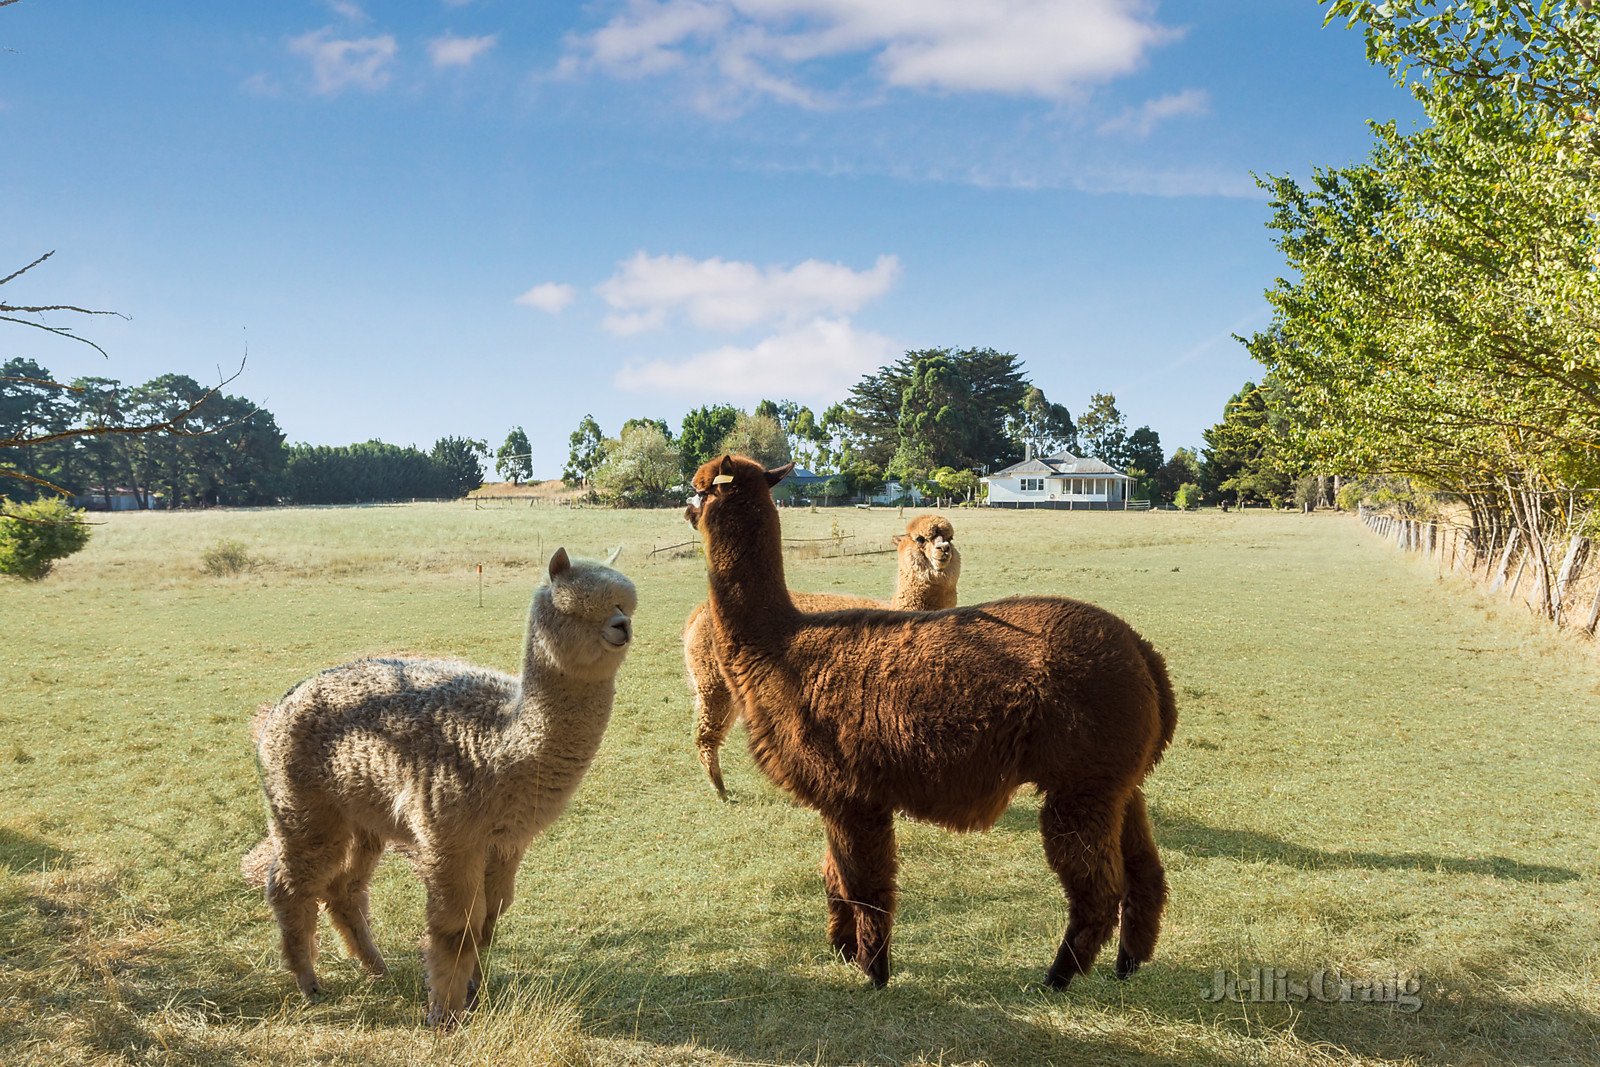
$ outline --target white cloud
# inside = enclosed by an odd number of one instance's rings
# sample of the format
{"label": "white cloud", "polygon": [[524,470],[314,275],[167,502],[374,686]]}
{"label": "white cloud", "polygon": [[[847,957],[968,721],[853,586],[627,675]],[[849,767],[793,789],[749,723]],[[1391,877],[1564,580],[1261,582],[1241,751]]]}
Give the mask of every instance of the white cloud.
{"label": "white cloud", "polygon": [[437,68],[470,66],[497,43],[497,35],[469,36],[458,36],[447,34],[428,41],[428,49],[432,63]]}
{"label": "white cloud", "polygon": [[1188,89],[1147,101],[1138,107],[1129,109],[1100,125],[1099,132],[1128,135],[1137,138],[1147,137],[1159,124],[1174,118],[1200,116],[1210,114],[1211,104],[1209,93],[1199,89]]}
{"label": "white cloud", "polygon": [[621,390],[694,396],[717,402],[754,402],[764,397],[781,396],[804,401],[822,401],[840,396],[864,375],[892,360],[900,348],[887,337],[855,328],[847,318],[818,318],[796,329],[772,336],[752,346],[724,346],[694,355],[680,362],[660,360],[628,364],[614,375],[614,384]]}
{"label": "white cloud", "polygon": [[398,45],[392,35],[349,39],[334,38],[332,29],[326,27],[289,40],[289,48],[292,53],[308,58],[311,62],[315,91],[321,94],[334,94],[351,87],[371,91],[381,88],[388,83],[390,76],[388,68],[398,51]]}
{"label": "white cloud", "polygon": [[516,304],[533,307],[551,314],[558,314],[571,304],[577,292],[572,285],[557,283],[544,283],[531,288],[516,298]]}
{"label": "white cloud", "polygon": [[1137,69],[1149,50],[1177,39],[1181,32],[1155,21],[1153,0],[836,0],[628,0],[622,10],[595,32],[569,37],[561,72],[594,69],[619,77],[640,77],[678,70],[693,74],[703,83],[697,98],[718,102],[729,96],[770,96],[806,107],[828,106],[830,96],[802,84],[805,64],[847,56],[868,57],[878,80],[889,86],[935,92],[986,92],[1060,99]]}
{"label": "white cloud", "polygon": [[329,0],[328,6],[336,15],[352,23],[362,23],[368,20],[368,16],[362,7],[351,0]]}
{"label": "white cloud", "polygon": [[717,259],[696,260],[687,256],[649,256],[641,251],[620,265],[619,270],[595,289],[613,310],[602,324],[613,333],[628,335],[664,326],[671,314],[680,312],[691,324],[704,329],[733,331],[768,323],[790,326],[813,314],[847,314],[882,296],[896,283],[901,270],[900,260],[892,255],[880,256],[871,269],[859,272],[841,264],[807,260],[789,268],[776,266],[763,269],[752,263]]}

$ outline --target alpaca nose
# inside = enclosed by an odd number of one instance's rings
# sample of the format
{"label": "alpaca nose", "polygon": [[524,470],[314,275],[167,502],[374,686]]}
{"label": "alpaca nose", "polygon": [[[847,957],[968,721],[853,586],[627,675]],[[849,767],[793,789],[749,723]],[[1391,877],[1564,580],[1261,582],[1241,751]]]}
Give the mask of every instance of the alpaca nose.
{"label": "alpaca nose", "polygon": [[604,633],[605,641],[616,647],[623,647],[631,641],[631,621],[625,616],[614,616]]}

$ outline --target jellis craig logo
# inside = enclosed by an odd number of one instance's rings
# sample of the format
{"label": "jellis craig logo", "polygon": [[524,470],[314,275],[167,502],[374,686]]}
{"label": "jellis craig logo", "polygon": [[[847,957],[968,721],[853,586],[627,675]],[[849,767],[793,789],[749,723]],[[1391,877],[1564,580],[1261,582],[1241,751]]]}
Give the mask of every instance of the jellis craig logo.
{"label": "jellis craig logo", "polygon": [[1416,1013],[1422,1006],[1420,975],[1398,975],[1382,978],[1350,978],[1333,969],[1320,969],[1303,978],[1292,974],[1285,968],[1258,966],[1241,975],[1222,969],[1215,971],[1210,986],[1203,990],[1202,998],[1210,1003],[1228,1002],[1253,1004],[1274,1003],[1302,1004],[1307,1002],[1387,1005],[1402,1013]]}

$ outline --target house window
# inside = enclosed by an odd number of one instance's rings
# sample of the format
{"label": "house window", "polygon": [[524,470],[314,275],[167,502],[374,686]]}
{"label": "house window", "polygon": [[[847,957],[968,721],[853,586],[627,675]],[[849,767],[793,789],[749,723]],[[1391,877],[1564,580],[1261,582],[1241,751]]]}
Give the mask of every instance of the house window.
{"label": "house window", "polygon": [[1042,492],[1044,488],[1044,480],[1041,478],[1035,478],[1023,477],[1021,480],[1020,490],[1024,492]]}

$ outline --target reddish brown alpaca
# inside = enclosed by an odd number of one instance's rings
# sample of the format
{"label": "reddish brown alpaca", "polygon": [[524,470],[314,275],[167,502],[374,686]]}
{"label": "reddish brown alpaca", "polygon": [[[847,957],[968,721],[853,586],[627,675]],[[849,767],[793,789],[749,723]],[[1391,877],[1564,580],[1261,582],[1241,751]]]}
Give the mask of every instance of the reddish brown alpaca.
{"label": "reddish brown alpaca", "polygon": [[778,515],[769,492],[793,466],[767,471],[745,457],[725,456],[701,466],[692,482],[698,495],[685,514],[704,537],[718,657],[743,704],[752,755],[766,775],[822,815],[827,844],[824,862],[831,944],[880,986],[888,981],[896,886],[895,811],[961,831],[990,827],[1022,784],[1034,783],[1043,794],[1040,817],[1045,854],[1070,900],[1069,923],[1045,981],[1058,989],[1088,969],[1122,916],[1116,974],[1126,977],[1152,957],[1166,894],[1165,880],[1139,787],[1171,739],[1177,715],[1162,657],[1121,619],[1095,606],[1063,598],[1031,596],[932,612],[847,609],[807,615],[798,611],[785,585]]}
{"label": "reddish brown alpaca", "polygon": [[[835,594],[793,593],[796,604],[805,613],[852,607],[891,607],[903,610],[929,610],[950,607],[956,603],[961,561],[950,520],[938,515],[914,516],[903,533],[893,536],[897,554],[897,584],[893,600],[885,602],[857,596]],[[695,741],[699,758],[714,789],[723,800],[729,799],[720,766],[719,750],[738,715],[737,702],[716,658],[714,628],[704,601],[692,610],[683,633],[686,672],[696,708]]]}

